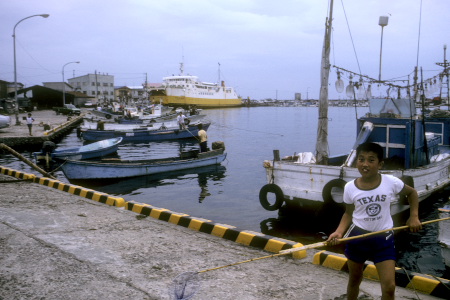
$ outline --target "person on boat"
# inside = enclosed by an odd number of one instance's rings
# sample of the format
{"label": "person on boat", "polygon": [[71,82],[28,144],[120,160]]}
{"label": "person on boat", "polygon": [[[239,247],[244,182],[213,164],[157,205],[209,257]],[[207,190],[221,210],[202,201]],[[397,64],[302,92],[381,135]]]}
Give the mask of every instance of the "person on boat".
{"label": "person on boat", "polygon": [[127,109],[126,118],[131,120],[132,118],[131,112],[132,111],[128,110]]}
{"label": "person on boat", "polygon": [[207,152],[207,134],[205,130],[204,131],[203,127],[201,123],[197,125],[199,130],[198,133],[200,148],[200,152]]}
{"label": "person on boat", "polygon": [[177,115],[177,120],[179,127],[180,130],[185,129],[185,121],[186,117],[180,110],[178,117]]}
{"label": "person on boat", "polygon": [[[418,216],[418,195],[415,189],[405,184],[398,178],[391,175],[380,174],[379,170],[383,167],[383,149],[379,144],[367,142],[357,146],[357,167],[361,176],[347,183],[344,189],[344,201],[346,209],[336,230],[329,236],[328,241],[330,245],[337,245],[342,237],[356,236],[372,232],[381,231],[393,228],[393,222],[390,212],[390,202],[394,200],[396,194],[407,195],[410,208],[410,215],[407,224],[411,232],[417,232],[422,226]],[[348,262],[349,276],[347,288],[347,299],[358,299],[359,287],[363,278],[363,268],[366,260],[374,261],[379,277],[382,293],[382,299],[395,299],[395,264],[396,254],[393,230],[346,242],[345,252]]]}
{"label": "person on boat", "polygon": [[32,126],[34,121],[35,121],[33,117],[32,119],[32,114],[30,113],[29,112],[26,118],[26,121],[29,132],[29,135],[32,136]]}

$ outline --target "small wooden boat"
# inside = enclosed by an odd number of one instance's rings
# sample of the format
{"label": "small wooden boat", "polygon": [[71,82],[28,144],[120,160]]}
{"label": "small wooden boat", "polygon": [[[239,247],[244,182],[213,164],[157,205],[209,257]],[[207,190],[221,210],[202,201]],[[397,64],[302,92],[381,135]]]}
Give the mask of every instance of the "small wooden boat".
{"label": "small wooden boat", "polygon": [[226,157],[225,149],[223,143],[217,142],[213,144],[213,150],[207,152],[199,153],[198,150],[192,151],[182,152],[179,157],[175,157],[149,160],[134,160],[106,159],[99,161],[87,161],[67,160],[61,167],[62,171],[69,180],[108,179],[126,178],[170,172],[220,164]]}
{"label": "small wooden boat", "polygon": [[[450,270],[450,220],[446,220],[438,223],[439,228],[439,232],[438,239],[441,249],[441,255],[447,268]],[[439,209],[439,218],[445,218],[450,217],[450,201],[448,201],[444,207]]]}
{"label": "small wooden boat", "polygon": [[[96,141],[113,138],[122,137],[124,142],[147,142],[154,141],[173,140],[191,138],[196,138],[198,135],[198,124],[189,124],[186,128],[181,130],[177,127],[171,127],[167,128],[166,126],[156,127],[134,128],[126,130],[106,130],[82,129],[81,134],[84,140],[89,141]],[[209,121],[208,123],[202,123],[204,130],[207,130],[210,125]]]}
{"label": "small wooden boat", "polygon": [[4,115],[0,115],[0,129],[3,128],[9,127],[11,122],[11,120],[9,116]]}
{"label": "small wooden boat", "polygon": [[103,140],[79,147],[73,148],[67,148],[52,150],[43,149],[42,151],[32,153],[37,161],[42,160],[46,160],[46,156],[48,152],[51,159],[58,160],[77,160],[97,158],[105,156],[113,153],[117,151],[119,145],[122,141],[122,137],[107,139]]}

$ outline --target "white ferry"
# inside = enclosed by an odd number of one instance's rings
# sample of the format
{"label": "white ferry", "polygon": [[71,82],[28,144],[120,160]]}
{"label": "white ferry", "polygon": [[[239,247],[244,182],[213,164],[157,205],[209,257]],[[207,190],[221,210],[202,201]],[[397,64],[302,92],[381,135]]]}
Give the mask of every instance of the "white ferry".
{"label": "white ferry", "polygon": [[200,108],[235,107],[242,106],[242,99],[237,94],[233,87],[225,87],[225,82],[221,80],[221,84],[213,83],[201,82],[197,76],[187,75],[183,75],[183,64],[181,63],[180,69],[181,73],[180,75],[176,75],[164,77],[161,87],[153,88],[150,89],[150,98],[153,103],[160,103],[161,100],[164,105],[189,107],[194,105]]}

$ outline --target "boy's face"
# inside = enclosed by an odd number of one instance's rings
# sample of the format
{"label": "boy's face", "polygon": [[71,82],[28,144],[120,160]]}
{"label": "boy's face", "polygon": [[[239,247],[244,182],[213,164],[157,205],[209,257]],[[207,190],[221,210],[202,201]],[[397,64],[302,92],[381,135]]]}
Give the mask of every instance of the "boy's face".
{"label": "boy's face", "polygon": [[376,153],[371,151],[365,152],[367,151],[362,151],[358,153],[357,162],[356,166],[362,177],[371,177],[377,175],[379,170],[381,169],[383,165],[383,161],[379,160]]}

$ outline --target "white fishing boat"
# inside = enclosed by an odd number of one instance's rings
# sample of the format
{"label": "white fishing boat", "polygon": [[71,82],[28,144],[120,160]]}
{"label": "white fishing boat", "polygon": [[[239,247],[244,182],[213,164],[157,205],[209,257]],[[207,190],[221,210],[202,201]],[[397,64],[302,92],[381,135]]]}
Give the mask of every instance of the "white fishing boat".
{"label": "white fishing boat", "polygon": [[[333,0],[330,4],[330,14],[326,21],[325,39],[322,52],[321,77],[317,138],[315,153],[300,153],[296,155],[283,157],[274,149],[274,159],[263,161],[268,183],[261,189],[259,197],[262,206],[268,210],[279,210],[283,213],[299,210],[326,216],[332,215],[340,217],[343,210],[343,188],[346,183],[360,176],[355,164],[357,146],[364,142],[375,142],[382,146],[386,157],[384,167],[381,173],[394,175],[416,189],[421,201],[450,184],[449,174],[450,160],[448,150],[450,146],[450,118],[443,117],[427,118],[416,114],[414,96],[407,99],[390,98],[376,99],[371,98],[369,91],[364,94],[369,103],[370,113],[358,119],[356,131],[358,135],[352,149],[344,155],[330,157],[328,151],[328,91],[330,68],[329,55],[330,51],[333,14]],[[391,214],[395,215],[410,208],[406,200],[399,198],[391,204]],[[391,83],[352,73],[372,82],[389,85]],[[417,95],[419,92],[416,84],[405,88],[414,87]],[[355,94],[353,87],[349,85],[350,94]],[[340,67],[337,72],[344,72]],[[336,86],[343,86],[340,82]],[[417,66],[415,69],[417,78]]]}
{"label": "white fishing boat", "polygon": [[[179,128],[176,118],[172,118],[166,121],[158,122],[134,123],[120,123],[112,121],[95,119],[84,118],[83,122],[80,126],[81,131],[89,129],[98,129],[102,128],[102,130],[127,130],[138,129],[157,130],[160,128],[167,128],[174,129]],[[185,125],[193,124],[197,124],[201,122],[207,115],[195,115],[188,117],[185,121]]]}
{"label": "white fishing boat", "polygon": [[9,127],[11,122],[11,120],[9,116],[4,115],[0,115],[0,129],[3,128]]}
{"label": "white fishing boat", "polygon": [[223,81],[216,83],[201,82],[197,76],[185,75],[183,69],[183,62],[180,65],[180,75],[167,76],[163,78],[163,82],[161,87],[149,89],[150,99],[155,103],[162,101],[164,105],[188,107],[194,105],[200,108],[236,107],[242,106],[242,100],[235,91],[233,87],[227,87]]}
{"label": "white fishing boat", "polygon": [[[450,269],[450,220],[445,220],[438,223],[439,228],[439,232],[438,239],[441,249],[441,255],[447,268]],[[450,200],[443,208],[439,208],[439,218],[446,218],[450,217]]]}

